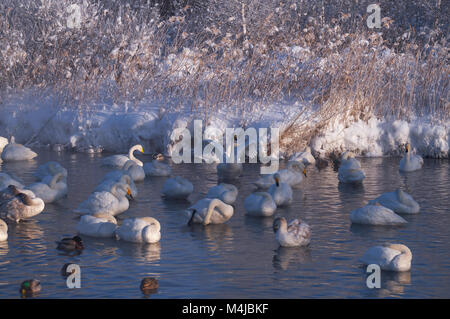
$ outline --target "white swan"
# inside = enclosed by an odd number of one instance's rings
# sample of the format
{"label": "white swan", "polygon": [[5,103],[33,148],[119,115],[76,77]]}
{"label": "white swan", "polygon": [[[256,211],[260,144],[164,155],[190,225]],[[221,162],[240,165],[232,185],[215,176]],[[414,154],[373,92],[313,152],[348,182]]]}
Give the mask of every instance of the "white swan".
{"label": "white swan", "polygon": [[[292,187],[299,185],[303,180],[303,178],[307,176],[306,171],[304,164],[299,162],[293,161],[289,161],[286,168],[277,172],[279,175],[280,182],[285,183]],[[269,188],[274,183],[274,179],[273,174],[270,174],[260,178],[254,183],[258,188],[265,189]]]}
{"label": "white swan", "polygon": [[235,186],[231,184],[221,183],[218,185],[214,186],[209,189],[206,198],[215,198],[219,199],[225,203],[230,205],[234,203],[236,200],[238,194],[238,190],[236,186]]}
{"label": "white swan", "polygon": [[244,201],[244,207],[248,215],[255,216],[272,216],[275,212],[277,207],[272,197],[269,193],[265,192],[255,192],[246,197]]}
{"label": "white swan", "polygon": [[129,174],[132,178],[134,182],[140,182],[144,180],[145,178],[145,173],[143,167],[137,165],[134,161],[130,160],[126,162],[122,168],[123,171]]}
{"label": "white swan", "polygon": [[295,161],[303,163],[305,165],[311,165],[315,164],[316,161],[314,157],[312,156],[310,146],[306,147],[305,151],[301,152],[294,153],[290,158],[289,161]]}
{"label": "white swan", "polygon": [[32,175],[41,180],[48,176],[53,176],[59,173],[62,173],[64,177],[67,177],[67,170],[57,162],[53,161],[51,161],[39,166],[37,169]]}
{"label": "white swan", "polygon": [[0,191],[6,189],[9,185],[13,185],[21,189],[25,187],[22,182],[19,181],[13,178],[9,175],[6,173],[4,173],[0,172]]}
{"label": "white swan", "polygon": [[162,189],[162,193],[165,197],[169,198],[178,199],[186,199],[193,191],[193,184],[188,180],[178,176],[176,177],[167,179],[164,184]]}
{"label": "white swan", "polygon": [[350,215],[350,219],[352,223],[360,224],[373,225],[400,225],[405,224],[408,222],[388,208],[384,207],[377,203],[376,205],[371,205],[369,204],[363,207],[353,210]]}
{"label": "white swan", "polygon": [[8,139],[1,136],[0,137],[0,155],[6,145],[9,143]]}
{"label": "white swan", "polygon": [[292,188],[286,183],[280,183],[280,178],[279,173],[275,173],[273,176],[275,181],[275,185],[274,183],[269,189],[268,192],[272,197],[277,206],[283,206],[288,205],[292,202],[293,196]]}
{"label": "white swan", "polygon": [[221,224],[226,222],[233,216],[234,212],[234,208],[230,205],[227,204],[216,198],[214,199],[207,198],[199,200],[195,205],[188,208],[189,218],[188,226],[194,223],[199,223],[204,225],[213,224]]}
{"label": "white swan", "polygon": [[149,176],[170,176],[171,172],[171,167],[167,164],[163,163],[156,159],[149,163],[144,163],[143,167],[146,175]]}
{"label": "white swan", "polygon": [[81,217],[79,222],[76,227],[79,234],[94,237],[101,237],[103,238],[114,237],[117,226],[117,221],[112,215],[104,213],[98,213],[100,214],[89,215],[85,215]]}
{"label": "white swan", "polygon": [[310,226],[298,219],[293,220],[289,225],[284,217],[279,217],[274,220],[273,225],[273,229],[276,234],[276,238],[280,245],[280,246],[285,247],[305,246],[310,243],[311,233]]}
{"label": "white swan", "polygon": [[361,164],[355,157],[354,153],[347,151],[342,155],[341,160],[341,164],[338,171],[338,178],[340,182],[347,183],[360,183],[364,180],[365,176],[364,172],[361,168]]}
{"label": "white swan", "polygon": [[51,203],[56,201],[67,195],[68,191],[67,183],[65,181],[64,173],[59,173],[53,176],[47,176],[52,179],[44,178],[43,182],[40,182],[29,185],[26,189],[31,190],[36,196],[40,198],[46,203]]}
{"label": "white swan", "polygon": [[160,241],[161,235],[160,231],[161,229],[160,223],[155,218],[149,217],[140,217],[142,218],[125,219],[120,227],[117,228],[116,233],[119,239],[131,242],[138,243],[156,243]]}
{"label": "white swan", "polygon": [[124,172],[120,170],[116,170],[106,174],[101,182],[94,190],[94,192],[105,191],[110,191],[113,185],[118,182],[126,184],[130,187],[131,195],[133,198],[137,197],[138,193],[137,187],[136,186],[133,180],[129,174]]}
{"label": "white swan", "polygon": [[420,207],[418,203],[414,200],[412,196],[405,192],[400,189],[395,190],[397,191],[391,192],[387,192],[381,195],[373,200],[369,201],[369,204],[374,204],[378,203],[385,207],[386,207],[392,210],[396,213],[405,214],[415,214],[420,211]]}
{"label": "white swan", "polygon": [[126,194],[130,195],[131,193],[130,189],[127,184],[119,183],[115,183],[112,187],[110,191],[95,192],[90,195],[87,200],[81,203],[78,208],[73,211],[82,215],[91,214],[107,213],[114,216],[124,212],[129,208],[129,202],[127,198],[126,199]]}
{"label": "white swan", "polygon": [[400,164],[400,171],[407,172],[413,171],[421,169],[424,163],[423,159],[421,156],[414,154],[411,153],[410,145],[408,142],[406,145],[406,152],[405,156],[401,159]]}
{"label": "white swan", "polygon": [[134,145],[134,146],[130,148],[128,155],[114,155],[107,157],[102,160],[102,165],[105,166],[109,166],[122,168],[127,161],[130,160],[134,161],[137,165],[142,166],[143,166],[143,163],[132,154],[136,151],[143,153],[144,153],[143,147],[140,145]]}
{"label": "white swan", "polygon": [[1,219],[0,220],[0,242],[5,241],[8,239],[8,227],[6,223]]}
{"label": "white swan", "polygon": [[360,259],[361,262],[366,265],[373,264],[379,265],[382,270],[402,272],[411,270],[412,253],[410,249],[406,246],[402,244],[385,244],[381,246],[375,246],[368,249]]}
{"label": "white swan", "polygon": [[242,163],[219,163],[217,166],[217,173],[219,177],[219,179],[224,180],[230,180],[235,179],[241,176],[243,171],[243,167]]}
{"label": "white swan", "polygon": [[21,161],[26,160],[30,160],[36,157],[38,154],[31,150],[31,149],[24,146],[20,144],[15,143],[15,141],[14,137],[11,137],[10,143],[5,146],[1,154],[1,157],[4,162]]}
{"label": "white swan", "polygon": [[0,204],[0,215],[4,216],[10,220],[15,221],[16,223],[23,219],[27,219],[35,216],[41,213],[44,209],[45,205],[42,199],[35,197],[34,198],[24,193],[20,193],[13,198],[9,200],[5,201]]}

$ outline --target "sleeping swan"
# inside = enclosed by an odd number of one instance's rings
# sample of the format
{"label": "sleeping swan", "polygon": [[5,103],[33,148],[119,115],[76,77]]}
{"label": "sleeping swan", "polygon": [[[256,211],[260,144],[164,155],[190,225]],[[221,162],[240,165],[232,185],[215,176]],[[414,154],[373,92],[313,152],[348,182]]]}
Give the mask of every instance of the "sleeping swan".
{"label": "sleeping swan", "polygon": [[361,183],[365,177],[365,173],[361,168],[361,164],[355,157],[354,153],[347,151],[342,155],[341,160],[341,164],[338,171],[338,178],[340,182],[347,183]]}
{"label": "sleeping swan", "polygon": [[223,202],[219,199],[212,199],[206,198],[201,200],[200,200],[194,205],[188,208],[189,215],[190,213],[188,225],[190,225],[193,223],[199,223],[204,225],[213,224],[221,224],[226,222],[233,216],[234,212],[234,208],[230,205]]}
{"label": "sleeping swan", "polygon": [[35,216],[41,213],[44,209],[45,205],[42,199],[35,197],[34,198],[29,195],[24,193],[20,193],[13,198],[9,200],[5,201],[0,204],[0,215],[5,216],[10,220],[14,221],[17,223],[21,220],[30,218]]}
{"label": "sleeping swan", "polygon": [[273,225],[273,229],[276,234],[276,238],[279,243],[281,247],[286,247],[305,246],[309,244],[311,235],[310,226],[298,219],[293,220],[289,225],[284,217],[279,217],[274,220]]}
{"label": "sleeping swan", "polygon": [[290,157],[289,161],[295,161],[303,163],[305,165],[311,165],[315,164],[316,161],[314,157],[312,156],[310,147],[308,145],[305,150],[304,152],[299,152],[295,153]]}
{"label": "sleeping swan", "polygon": [[218,185],[214,186],[209,189],[206,198],[215,198],[219,199],[225,203],[230,205],[234,203],[236,200],[238,193],[238,189],[233,185],[231,184],[221,183]]}
{"label": "sleeping swan", "polygon": [[120,170],[116,170],[110,172],[105,175],[102,181],[94,190],[94,192],[105,191],[110,191],[112,186],[116,183],[118,182],[123,183],[128,185],[130,189],[132,198],[133,198],[137,197],[138,193],[137,187],[136,186],[133,180],[129,174],[124,172]]}
{"label": "sleeping swan", "polygon": [[130,175],[134,182],[140,182],[144,180],[145,178],[145,173],[143,167],[137,165],[134,161],[130,160],[126,162],[122,168],[123,171]]}
{"label": "sleeping swan", "polygon": [[8,236],[8,227],[6,223],[1,219],[0,220],[0,242],[5,241],[7,240]]}
{"label": "sleeping swan", "polygon": [[131,242],[138,243],[156,243],[160,241],[161,235],[160,231],[161,229],[160,223],[154,218],[150,217],[140,217],[142,218],[125,219],[120,227],[117,228],[116,234],[119,239]]}
{"label": "sleeping swan", "polygon": [[409,271],[411,267],[412,253],[410,249],[406,246],[402,244],[385,244],[381,246],[375,246],[368,249],[360,259],[360,260],[364,265],[375,264],[379,265],[382,270],[391,271],[403,272],[404,271]]}
{"label": "sleeping swan", "polygon": [[400,225],[405,224],[408,222],[398,215],[394,213],[391,209],[385,207],[378,204],[372,205],[369,204],[363,207],[353,210],[350,215],[350,219],[352,223],[360,224],[373,225]]}
{"label": "sleeping swan", "polygon": [[122,168],[127,161],[130,160],[134,161],[137,165],[142,166],[143,166],[143,163],[132,154],[136,151],[143,153],[144,153],[143,147],[140,145],[134,145],[134,146],[130,148],[128,155],[114,155],[107,157],[102,160],[102,165],[105,166],[109,166]]}
{"label": "sleeping swan", "polygon": [[421,169],[424,163],[423,158],[420,156],[415,154],[411,154],[410,145],[408,142],[406,145],[406,152],[405,156],[401,159],[400,164],[400,171],[407,172],[413,171]]}
{"label": "sleeping swan", "polygon": [[246,197],[244,201],[244,207],[248,215],[255,216],[260,216],[264,217],[268,216],[272,216],[276,210],[277,206],[272,197],[269,193],[265,192],[255,192]]}
{"label": "sleeping swan", "polygon": [[1,136],[0,137],[0,155],[6,145],[9,143],[8,139]]}
{"label": "sleeping swan", "polygon": [[216,168],[217,169],[217,173],[220,180],[231,180],[239,178],[242,174],[243,170],[243,166],[242,163],[219,163]]}
{"label": "sleeping swan", "polygon": [[94,237],[100,237],[105,238],[114,237],[117,226],[117,221],[112,215],[104,213],[100,213],[98,214],[90,215],[86,215],[82,216],[79,222],[76,227],[79,234]]}
{"label": "sleeping swan", "polygon": [[391,192],[387,192],[373,200],[369,201],[369,204],[373,204],[378,203],[385,207],[389,208],[396,213],[403,214],[415,214],[419,212],[420,208],[419,204],[414,200],[412,196],[406,193],[400,189],[395,190],[397,191]]}
{"label": "sleeping swan", "polygon": [[149,163],[145,163],[143,167],[146,176],[170,176],[171,172],[171,168],[168,164],[162,163],[159,160],[155,159],[153,161]]}
{"label": "sleeping swan", "polygon": [[[51,203],[56,201],[67,195],[68,189],[66,181],[65,183],[65,178],[63,173],[59,173],[53,176],[47,176],[52,179],[46,178],[41,182],[35,183],[25,188],[32,191],[36,196],[40,198],[46,203]],[[47,185],[46,180],[48,183]]]}
{"label": "sleeping swan", "polygon": [[39,166],[35,172],[33,173],[33,177],[34,176],[40,180],[41,180],[48,176],[53,176],[59,173],[62,173],[64,177],[67,177],[67,170],[57,162],[53,161],[51,161]]}
{"label": "sleeping swan", "polygon": [[268,192],[272,197],[277,206],[282,206],[289,205],[292,201],[292,197],[293,193],[291,187],[286,183],[280,183],[280,178],[279,173],[275,173],[273,176],[275,181],[275,185],[274,183],[269,189]]}
{"label": "sleeping swan", "polygon": [[[286,169],[278,171],[279,177],[279,181],[287,184],[292,187],[298,186],[303,180],[303,178],[307,176],[306,171],[304,164],[296,161],[289,161]],[[272,173],[260,178],[254,183],[258,188],[265,189],[269,188],[274,182],[274,178]]]}
{"label": "sleeping swan", "polygon": [[10,143],[5,146],[1,154],[1,159],[5,162],[19,161],[30,160],[36,157],[38,154],[31,150],[31,149],[24,146],[20,144],[16,144],[15,141],[14,137],[11,137]]}
{"label": "sleeping swan", "polygon": [[167,179],[164,184],[162,189],[162,193],[166,198],[181,199],[186,199],[193,191],[193,184],[188,180],[178,176],[176,177]]}

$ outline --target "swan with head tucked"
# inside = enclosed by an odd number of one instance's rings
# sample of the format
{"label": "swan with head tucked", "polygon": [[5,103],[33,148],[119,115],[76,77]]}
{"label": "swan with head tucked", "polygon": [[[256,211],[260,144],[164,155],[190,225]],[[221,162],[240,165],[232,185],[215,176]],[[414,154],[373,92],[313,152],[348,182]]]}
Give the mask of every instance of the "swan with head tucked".
{"label": "swan with head tucked", "polygon": [[67,182],[66,184],[65,178],[63,173],[59,173],[53,176],[47,176],[51,179],[45,178],[44,177],[44,181],[32,184],[26,187],[26,189],[31,190],[36,196],[40,198],[46,203],[51,203],[56,201],[67,195],[68,191]]}
{"label": "swan with head tucked", "polygon": [[365,177],[365,173],[361,168],[361,164],[355,157],[354,153],[347,151],[342,155],[341,160],[341,164],[338,171],[338,178],[340,182],[347,183],[362,183]]}
{"label": "swan with head tucked", "polygon": [[107,157],[102,160],[102,165],[105,166],[109,166],[122,168],[127,161],[130,160],[134,161],[137,165],[142,166],[144,166],[143,165],[142,161],[141,161],[135,157],[133,153],[137,151],[144,153],[144,151],[142,145],[134,145],[134,146],[130,148],[128,155],[114,155]]}
{"label": "swan with head tucked", "polygon": [[288,205],[292,202],[293,196],[292,188],[286,183],[281,183],[280,181],[280,177],[279,173],[275,173],[273,176],[275,181],[275,185],[274,183],[269,189],[268,192],[272,197],[277,206],[284,206]]}
{"label": "swan with head tucked", "polygon": [[116,230],[116,234],[119,239],[135,243],[156,243],[160,241],[161,235],[161,227],[159,221],[152,217],[142,217],[140,218],[125,219],[122,224]]}
{"label": "swan with head tucked", "polygon": [[192,193],[194,188],[192,183],[190,181],[179,176],[174,177],[176,178],[170,178],[166,180],[164,184],[162,189],[162,193],[166,198],[181,199],[185,199]]}
{"label": "swan with head tucked", "polygon": [[226,222],[232,217],[234,213],[234,209],[232,206],[225,203],[219,199],[215,198],[214,199],[207,198],[199,200],[195,205],[188,208],[189,218],[188,226],[193,223],[197,223],[205,225],[212,224],[221,224]]}
{"label": "swan with head tucked", "polygon": [[379,265],[382,270],[402,272],[411,270],[412,253],[410,249],[406,246],[402,244],[390,244],[388,243],[381,246],[375,246],[368,249],[360,259],[360,260],[364,265],[375,264]]}
{"label": "swan with head tucked", "polygon": [[144,163],[143,169],[144,168],[145,175],[150,176],[170,176],[171,172],[171,167],[167,164],[163,163],[160,161],[156,159],[149,163]]}
{"label": "swan with head tucked", "polygon": [[398,190],[391,192],[387,192],[372,200],[368,203],[373,205],[377,203],[381,204],[381,205],[390,209],[396,213],[403,214],[415,214],[419,212],[420,208],[419,204],[415,201],[411,195],[405,192],[400,189],[396,189]]}
{"label": "swan with head tucked", "polygon": [[209,189],[206,198],[215,198],[219,199],[225,203],[230,205],[234,203],[236,200],[238,194],[238,190],[236,186],[235,186],[231,184],[221,183],[218,185],[214,186]]}
{"label": "swan with head tucked", "polygon": [[0,220],[0,242],[5,241],[8,239],[8,227],[6,223],[1,219]]}
{"label": "swan with head tucked", "polygon": [[81,203],[78,207],[74,212],[82,215],[90,214],[90,215],[102,213],[106,213],[110,214],[114,216],[124,212],[129,208],[129,202],[125,195],[131,195],[130,187],[126,184],[120,183],[116,183],[111,187],[110,191],[95,192],[90,195],[87,200]]}
{"label": "swan with head tucked", "polygon": [[255,192],[246,197],[244,201],[244,207],[248,215],[253,216],[258,216],[263,217],[272,216],[275,212],[277,207],[272,197],[269,193],[265,192]]}
{"label": "swan with head tucked", "polygon": [[6,189],[9,185],[13,185],[21,189],[22,189],[25,187],[22,182],[17,180],[6,173],[0,172],[0,191]]}
{"label": "swan with head tucked", "polygon": [[378,204],[373,205],[369,204],[360,208],[353,210],[350,215],[350,219],[352,223],[370,225],[402,225],[407,223],[407,221],[398,215],[394,213],[391,209],[385,207]]}
{"label": "swan with head tucked", "polygon": [[144,180],[145,178],[145,173],[143,167],[137,165],[134,161],[130,160],[126,162],[122,168],[123,171],[130,175],[134,182],[140,182]]}
{"label": "swan with head tucked", "polygon": [[53,161],[51,161],[39,166],[35,172],[32,175],[41,180],[48,176],[54,176],[57,174],[62,173],[64,177],[67,177],[67,170],[57,162]]}
{"label": "swan with head tucked", "polygon": [[15,143],[15,138],[11,136],[10,143],[5,146],[1,154],[1,157],[4,162],[22,161],[26,160],[30,160],[36,157],[38,154],[31,150],[31,149],[20,144]]}
{"label": "swan with head tucked", "polygon": [[76,227],[79,234],[94,237],[98,237],[105,238],[114,237],[117,226],[117,222],[115,218],[111,215],[107,213],[98,213],[91,215],[85,215],[81,217]]}
{"label": "swan with head tucked", "polygon": [[42,199],[35,197],[29,195],[24,193],[20,193],[9,200],[5,201],[0,204],[0,215],[4,216],[10,220],[14,221],[17,223],[21,220],[30,218],[35,216],[41,213],[44,209],[45,205]]}
{"label": "swan with head tucked", "polygon": [[423,159],[420,155],[412,154],[410,143],[406,143],[406,151],[405,156],[401,159],[400,164],[400,171],[407,172],[409,172],[421,169],[424,163]]}
{"label": "swan with head tucked", "polygon": [[36,197],[34,193],[33,192],[29,190],[21,189],[14,185],[9,185],[8,187],[0,191],[0,204],[13,198],[21,193],[24,193],[28,195],[33,198]]}
{"label": "swan with head tucked", "polygon": [[124,172],[120,170],[116,170],[110,172],[105,175],[102,181],[94,190],[94,192],[106,191],[110,191],[111,187],[116,183],[118,182],[126,184],[130,187],[131,195],[133,198],[137,197],[138,193],[137,187],[136,186],[133,180],[129,174]]}
{"label": "swan with head tucked", "polygon": [[[285,183],[292,187],[298,186],[303,180],[303,178],[307,176],[306,171],[304,164],[296,161],[289,161],[286,168],[278,171],[279,176],[279,180],[281,183]],[[267,189],[274,184],[274,179],[273,174],[268,174],[263,177],[259,178],[254,184],[259,188],[263,189]]]}
{"label": "swan with head tucked", "polygon": [[216,168],[217,169],[217,173],[220,180],[231,180],[239,178],[242,174],[243,170],[243,166],[242,163],[219,163]]}
{"label": "swan with head tucked", "polygon": [[293,220],[289,225],[284,217],[279,217],[274,220],[273,225],[273,229],[276,234],[276,238],[280,245],[280,246],[285,247],[305,246],[310,243],[311,233],[310,226],[298,219]]}
{"label": "swan with head tucked", "polygon": [[316,161],[314,157],[312,156],[310,147],[308,145],[305,150],[306,151],[294,153],[290,158],[289,161],[295,161],[303,163],[305,165],[311,165],[315,164]]}

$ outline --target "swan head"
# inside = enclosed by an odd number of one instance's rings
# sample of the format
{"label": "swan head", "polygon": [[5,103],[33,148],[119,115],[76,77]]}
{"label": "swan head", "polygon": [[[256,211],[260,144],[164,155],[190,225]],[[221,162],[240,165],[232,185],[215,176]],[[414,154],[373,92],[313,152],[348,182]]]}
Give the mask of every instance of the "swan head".
{"label": "swan head", "polygon": [[281,186],[280,185],[280,175],[277,173],[276,172],[273,176],[277,187]]}
{"label": "swan head", "polygon": [[410,143],[408,143],[410,142],[406,143],[406,148],[405,146],[406,150],[406,153],[409,153],[410,151]]}
{"label": "swan head", "polygon": [[10,185],[9,184],[8,189],[12,195],[13,194],[15,196],[19,195],[20,193],[20,192],[16,186],[14,185]]}
{"label": "swan head", "polygon": [[407,256],[412,258],[412,254],[411,250],[405,245],[401,244],[399,244],[386,243],[382,246],[396,250]]}
{"label": "swan head", "polygon": [[135,145],[135,150],[137,150],[142,153],[144,154],[144,150],[142,145]]}
{"label": "swan head", "polygon": [[287,222],[285,218],[283,217],[279,217],[275,219],[273,223],[273,229],[274,233],[277,233],[278,230],[283,228],[287,228]]}
{"label": "swan head", "polygon": [[24,193],[20,193],[15,196],[20,199],[26,206],[33,206],[34,203],[31,197],[28,195]]}

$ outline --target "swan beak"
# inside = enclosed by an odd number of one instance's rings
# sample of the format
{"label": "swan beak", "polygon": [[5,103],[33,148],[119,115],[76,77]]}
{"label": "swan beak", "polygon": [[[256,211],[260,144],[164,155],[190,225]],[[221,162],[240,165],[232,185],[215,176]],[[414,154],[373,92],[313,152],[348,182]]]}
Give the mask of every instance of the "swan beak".
{"label": "swan beak", "polygon": [[410,150],[410,146],[408,142],[406,145],[406,152],[408,153]]}
{"label": "swan beak", "polygon": [[279,185],[279,178],[277,177],[275,177],[276,186],[278,187]]}
{"label": "swan beak", "polygon": [[131,193],[131,191],[129,188],[127,191],[127,195],[132,199],[134,199]]}
{"label": "swan beak", "polygon": [[304,168],[303,173],[305,177],[307,177],[306,168]]}

